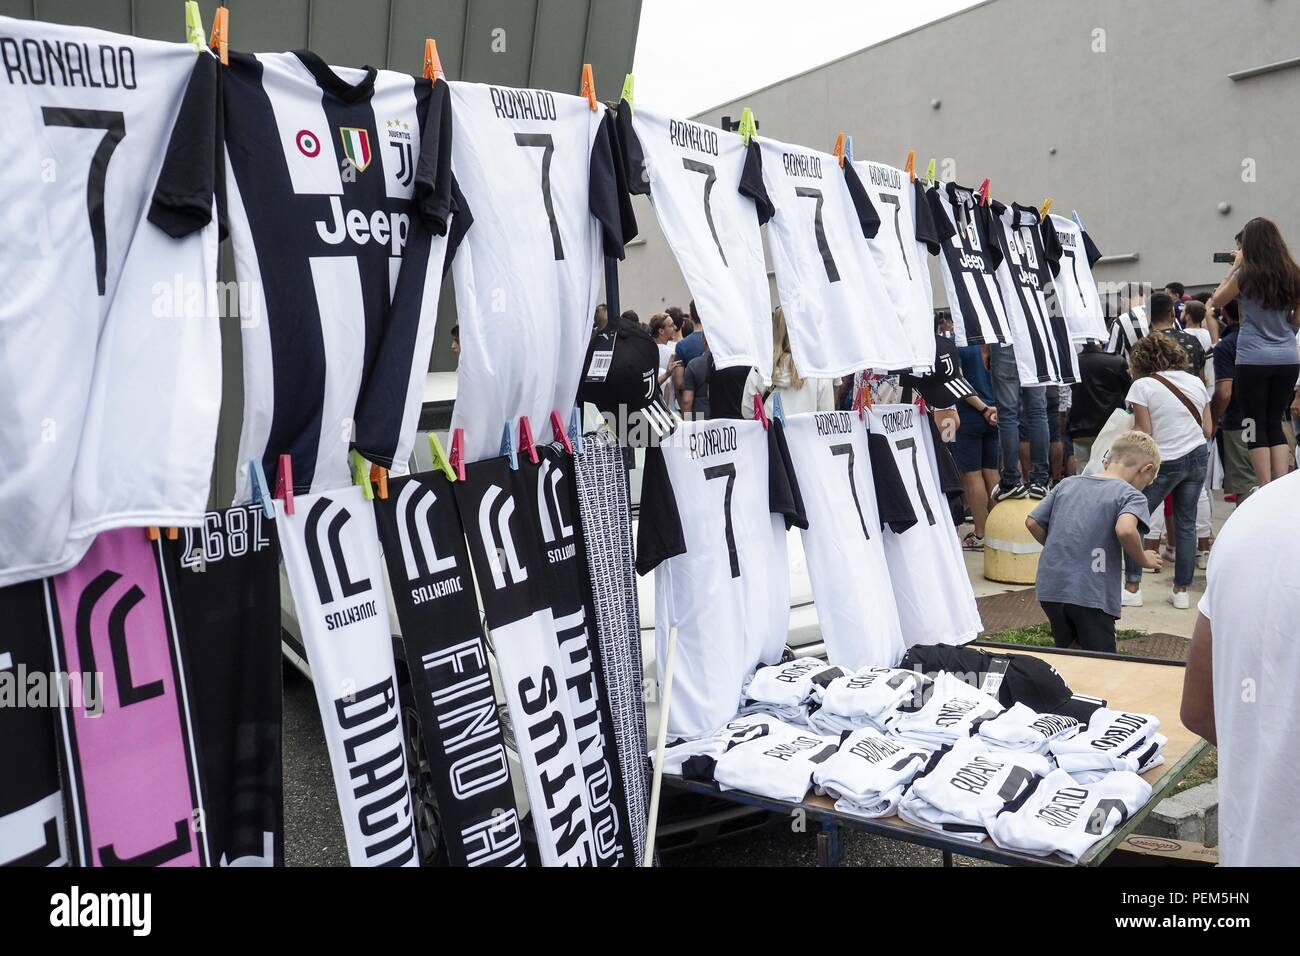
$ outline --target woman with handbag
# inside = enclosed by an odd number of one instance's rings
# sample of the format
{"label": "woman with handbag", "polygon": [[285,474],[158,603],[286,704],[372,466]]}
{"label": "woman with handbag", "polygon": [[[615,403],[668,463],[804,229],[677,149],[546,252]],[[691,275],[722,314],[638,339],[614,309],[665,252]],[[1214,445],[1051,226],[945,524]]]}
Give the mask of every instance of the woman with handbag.
{"label": "woman with handbag", "polygon": [[[1133,383],[1126,399],[1134,415],[1134,428],[1152,435],[1160,449],[1162,462],[1157,478],[1143,491],[1153,514],[1167,496],[1172,496],[1175,531],[1175,575],[1169,602],[1176,608],[1187,609],[1190,605],[1188,590],[1195,572],[1197,556],[1197,505],[1206,479],[1208,463],[1208,439],[1212,434],[1208,391],[1200,378],[1188,371],[1188,353],[1169,335],[1152,334],[1139,341],[1132,351],[1130,362]],[[1142,606],[1141,584],[1142,568],[1128,563],[1123,606]]]}

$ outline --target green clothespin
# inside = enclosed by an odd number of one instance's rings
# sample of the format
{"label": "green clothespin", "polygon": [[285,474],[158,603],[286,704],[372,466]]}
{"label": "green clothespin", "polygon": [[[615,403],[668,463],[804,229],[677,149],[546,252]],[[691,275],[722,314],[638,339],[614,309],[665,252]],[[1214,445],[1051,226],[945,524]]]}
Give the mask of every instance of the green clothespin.
{"label": "green clothespin", "polygon": [[352,449],[349,456],[353,483],[361,487],[366,500],[371,501],[374,497],[374,493],[370,478],[370,464],[356,449]]}
{"label": "green clothespin", "polygon": [[184,5],[186,38],[186,42],[190,43],[198,53],[207,48],[206,35],[203,25],[197,0],[186,0]]}
{"label": "green clothespin", "polygon": [[928,163],[925,176],[927,181],[931,184],[936,183],[936,162],[935,158],[931,158]]}
{"label": "green clothespin", "polygon": [[634,74],[628,73],[625,78],[620,99],[627,102],[629,108],[632,108],[634,103]]}
{"label": "green clothespin", "polygon": [[755,119],[751,108],[745,107],[742,112],[739,124],[738,131],[747,147],[749,145],[753,137],[757,135],[757,129]]}
{"label": "green clothespin", "polygon": [[456,481],[456,475],[436,433],[432,432],[428,433],[432,466],[434,470],[442,471],[449,481]]}

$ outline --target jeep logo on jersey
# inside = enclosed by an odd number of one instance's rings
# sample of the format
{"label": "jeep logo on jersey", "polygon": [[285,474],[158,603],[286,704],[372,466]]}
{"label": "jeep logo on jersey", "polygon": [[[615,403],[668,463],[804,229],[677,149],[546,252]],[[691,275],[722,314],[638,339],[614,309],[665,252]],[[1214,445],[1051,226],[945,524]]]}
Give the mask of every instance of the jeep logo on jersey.
{"label": "jeep logo on jersey", "polygon": [[385,131],[388,145],[395,150],[398,156],[398,168],[395,175],[398,182],[404,186],[409,186],[413,182],[414,172],[412,136],[409,123],[398,120],[388,120],[385,125]]}
{"label": "jeep logo on jersey", "polygon": [[509,521],[515,510],[514,498],[508,495],[498,508],[496,503],[505,493],[504,489],[494,484],[488,488],[480,503],[478,511],[479,534],[486,547],[487,558],[495,588],[502,589],[507,586],[506,575],[508,570],[511,584],[519,584],[528,579],[527,569],[522,565],[509,528]]}
{"label": "jeep logo on jersey", "polygon": [[[365,593],[372,588],[368,578],[352,579],[342,541],[343,532],[351,517],[349,512],[327,497],[321,497],[313,504],[306,521],[304,539],[321,605],[329,605],[335,601],[335,584],[341,600]],[[336,512],[325,524],[326,516],[332,509]],[[329,557],[328,566],[325,558],[327,550]]]}
{"label": "jeep logo on jersey", "polygon": [[345,156],[355,169],[359,172],[365,171],[370,164],[372,157],[371,148],[367,129],[341,127],[339,131]]}
{"label": "jeep logo on jersey", "polygon": [[438,556],[434,539],[434,526],[431,511],[438,498],[431,487],[412,481],[406,484],[398,495],[396,521],[406,577],[409,582],[438,575],[455,568],[455,558]]}
{"label": "jeep logo on jersey", "polygon": [[368,216],[359,209],[350,209],[345,212],[339,197],[330,196],[331,222],[316,220],[317,235],[327,244],[338,245],[348,240],[359,245],[365,245],[372,241],[382,244],[389,244],[392,257],[400,257],[406,241],[409,227],[409,216],[405,213],[376,210]]}

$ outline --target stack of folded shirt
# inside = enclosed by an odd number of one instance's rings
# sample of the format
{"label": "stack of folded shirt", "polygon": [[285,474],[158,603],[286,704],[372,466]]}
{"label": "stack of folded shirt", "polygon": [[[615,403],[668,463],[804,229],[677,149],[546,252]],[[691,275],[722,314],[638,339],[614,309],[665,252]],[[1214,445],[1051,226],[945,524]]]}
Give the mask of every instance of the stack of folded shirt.
{"label": "stack of folded shirt", "polygon": [[1051,743],[1068,739],[1078,734],[1084,725],[1074,717],[1056,714],[1040,714],[1023,704],[1017,703],[996,718],[979,723],[977,731],[980,738],[990,750],[998,750],[1042,754],[1047,754]]}
{"label": "stack of folded shirt", "polygon": [[853,732],[842,741],[837,752],[815,768],[812,779],[818,791],[836,798],[835,808],[842,812],[869,818],[890,816],[894,814],[906,788],[931,757],[930,751],[885,736],[870,727]]}
{"label": "stack of folded shirt", "polygon": [[985,820],[989,834],[999,847],[1045,857],[1054,852],[1076,863],[1092,845],[1110,833],[1146,803],[1152,792],[1150,785],[1132,772],[1122,771],[1106,774],[1098,782],[1082,785],[1065,771],[1058,769],[1045,776],[1033,790]]}
{"label": "stack of folded shirt", "polygon": [[889,732],[912,744],[932,750],[938,750],[969,737],[979,722],[997,717],[1004,709],[996,699],[977,690],[950,674],[940,673],[935,680],[928,701],[915,713],[901,713],[889,724]]}
{"label": "stack of folded shirt", "polygon": [[1088,784],[1098,781],[1108,774],[1117,771],[1143,772],[1164,763],[1163,750],[1168,738],[1158,733],[1160,721],[1154,716],[1100,708],[1094,712],[1086,728],[1072,738],[1051,742],[1050,749],[1059,768],[1070,773],[1078,783]]}
{"label": "stack of folded shirt", "polygon": [[802,724],[807,722],[808,706],[812,701],[814,688],[825,685],[844,674],[843,670],[818,658],[804,657],[780,664],[761,667],[751,677],[745,686],[739,714],[767,714],[790,723]]}
{"label": "stack of folded shirt", "polygon": [[[666,742],[663,754],[663,773],[682,776],[684,764],[696,757],[715,759],[734,744],[771,734],[773,725],[780,725],[778,720],[767,715],[757,714],[738,716],[717,732],[708,736]],[[652,761],[658,762],[659,757],[653,750],[650,754]]]}
{"label": "stack of folded shirt", "polygon": [[1038,780],[1052,771],[1051,760],[1041,755],[987,750],[977,738],[966,738],[947,750],[935,754],[923,772],[918,775],[898,805],[898,815],[913,824],[977,844],[988,835],[985,820],[990,819],[1007,803],[1014,801]]}
{"label": "stack of folded shirt", "polygon": [[817,731],[829,734],[868,728],[884,731],[901,709],[919,709],[922,704],[923,691],[932,682],[925,675],[912,671],[881,667],[864,667],[854,673],[837,677],[823,688],[815,688],[814,695],[819,706],[809,712],[808,723]]}
{"label": "stack of folded shirt", "polygon": [[838,739],[815,734],[805,729],[772,720],[765,734],[730,743],[716,759],[698,758],[685,764],[683,776],[695,779],[713,779],[721,789],[736,789],[778,800],[795,803],[803,800],[812,784],[812,775],[817,766],[835,754],[839,746]]}

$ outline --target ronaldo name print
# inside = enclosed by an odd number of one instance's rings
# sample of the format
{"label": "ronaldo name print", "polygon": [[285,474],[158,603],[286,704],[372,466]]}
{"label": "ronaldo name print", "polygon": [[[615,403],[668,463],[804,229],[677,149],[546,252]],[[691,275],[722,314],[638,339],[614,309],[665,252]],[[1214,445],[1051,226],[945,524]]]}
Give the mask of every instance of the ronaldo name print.
{"label": "ronaldo name print", "polygon": [[407,660],[424,751],[410,757],[421,766],[417,786],[430,786],[433,793],[416,795],[436,803],[443,844],[450,864],[458,866],[524,866],[525,858],[522,830],[511,787],[509,766],[463,530],[450,481],[439,471],[391,480],[388,498],[374,500],[376,516]]}
{"label": "ronaldo name print", "polygon": [[336,788],[350,861],[353,866],[419,866],[387,603],[374,516],[359,487],[351,486],[327,494],[297,496],[294,516],[286,514],[282,500],[276,500],[276,515],[285,565],[312,674]]}

